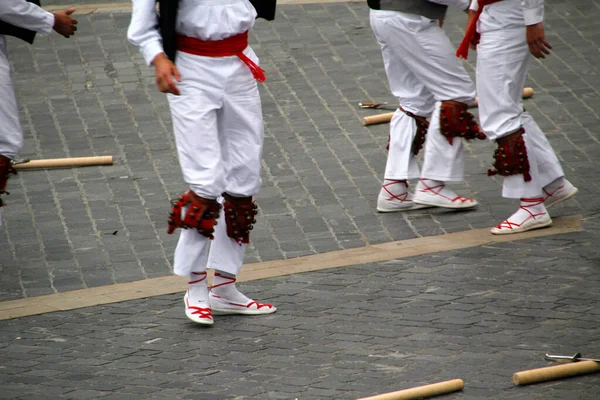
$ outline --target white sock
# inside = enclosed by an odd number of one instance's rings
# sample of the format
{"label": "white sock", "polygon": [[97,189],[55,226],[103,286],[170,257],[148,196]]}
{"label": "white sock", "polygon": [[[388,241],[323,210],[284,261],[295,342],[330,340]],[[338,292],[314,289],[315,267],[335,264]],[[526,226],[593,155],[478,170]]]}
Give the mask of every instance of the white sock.
{"label": "white sock", "polygon": [[252,301],[240,292],[236,287],[236,280],[235,275],[221,271],[215,270],[213,284],[210,291],[216,296],[223,298],[225,300],[233,303],[246,304]]}
{"label": "white sock", "polygon": [[413,200],[408,191],[408,185],[407,180],[397,180],[385,179],[381,189],[379,196],[383,198],[387,201],[396,201],[405,202]]}
{"label": "white sock", "polygon": [[[511,216],[506,220],[511,223],[518,225],[522,225],[526,221],[532,219],[536,219],[541,217],[547,214],[547,211],[544,205],[544,198],[540,196],[541,197],[529,198],[522,198],[521,200],[519,209]],[[502,225],[506,225],[503,222]]]}
{"label": "white sock", "polygon": [[190,279],[188,283],[188,299],[190,306],[200,306],[202,307],[207,305],[209,301],[209,292],[207,284],[207,276],[206,272],[192,272],[190,275]]}

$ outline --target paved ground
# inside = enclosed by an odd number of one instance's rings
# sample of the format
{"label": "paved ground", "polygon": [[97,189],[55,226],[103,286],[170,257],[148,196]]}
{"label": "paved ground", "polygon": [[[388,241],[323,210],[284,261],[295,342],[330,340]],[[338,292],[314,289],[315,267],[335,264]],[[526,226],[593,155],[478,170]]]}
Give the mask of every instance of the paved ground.
{"label": "paved ground", "polygon": [[465,391],[443,398],[459,400],[512,399],[592,399],[600,395],[600,374],[526,387],[514,387],[510,378],[514,372],[549,365],[542,359],[545,352],[571,354],[580,351],[589,356],[600,354],[600,302],[596,295],[600,282],[600,250],[594,245],[600,237],[600,225],[595,221],[586,232],[429,255],[387,262],[257,281],[242,285],[249,294],[277,303],[278,313],[260,318],[220,317],[213,328],[197,328],[183,316],[181,295],[173,295],[0,322],[0,383],[0,398],[143,399],[301,399],[312,400],[351,399],[459,377],[466,381]]}
{"label": "paved ground", "polygon": [[[31,48],[11,40],[11,55],[28,140],[21,156],[34,159],[72,156],[115,155],[115,166],[45,171],[27,171],[11,181],[11,193],[0,238],[9,245],[0,247],[0,259],[6,268],[0,277],[0,301],[170,274],[175,237],[166,235],[167,202],[185,189],[175,154],[166,99],[154,89],[152,72],[125,38],[129,14],[102,12],[81,17],[79,36],[67,41],[56,35],[41,39]],[[253,236],[253,246],[246,261],[263,261],[495,225],[513,211],[516,204],[499,198],[499,183],[484,174],[491,161],[492,144],[475,142],[469,149],[467,182],[457,187],[462,194],[475,196],[482,204],[477,211],[465,213],[431,211],[400,215],[379,215],[374,211],[386,154],[387,126],[361,127],[359,117],[370,112],[357,110],[357,102],[371,99],[393,101],[388,92],[379,51],[369,28],[367,8],[362,2],[281,6],[275,23],[258,22],[252,41],[268,74],[268,82],[262,88],[267,135],[264,156],[264,186],[258,198],[262,213]],[[569,178],[581,189],[581,195],[558,213],[598,212],[596,173],[600,156],[596,129],[600,110],[597,35],[597,2],[583,15],[573,5],[567,10],[554,0],[548,8],[548,24],[555,54],[543,64],[534,63],[529,84],[538,92],[527,105],[558,151]],[[464,16],[453,12],[446,27],[454,41],[459,39]]]}
{"label": "paved ground", "polygon": [[[598,375],[524,388],[514,388],[509,378],[514,371],[547,365],[541,358],[545,352],[600,354],[597,292],[600,265],[599,232],[598,128],[600,103],[599,1],[547,1],[547,30],[555,53],[543,63],[534,63],[528,83],[537,93],[526,105],[555,146],[569,179],[581,189],[577,199],[552,211],[553,215],[584,214],[584,232],[341,269],[247,283],[245,290],[282,308],[276,315],[258,319],[222,318],[212,330],[200,330],[185,321],[177,295],[0,322],[0,398],[82,398],[349,399],[455,377],[466,380],[468,389],[450,399],[536,399],[593,398],[600,393]],[[80,17],[80,32],[74,39],[41,38],[30,48],[11,40],[11,55],[27,139],[22,155],[31,159],[114,154],[115,166],[45,171],[25,171],[12,181],[0,240],[0,301],[168,275],[176,238],[165,234],[168,200],[185,189],[177,163],[166,101],[154,88],[152,74],[124,37],[130,15],[124,12],[100,12]],[[379,50],[368,25],[368,13],[364,3],[281,5],[275,23],[258,22],[251,39],[269,79],[262,89],[266,130],[263,189],[258,197],[261,213],[247,262],[287,258],[397,240],[491,226],[512,212],[516,204],[498,198],[499,183],[484,174],[491,160],[492,144],[478,143],[468,146],[467,182],[456,187],[462,194],[475,196],[482,204],[476,211],[464,213],[429,211],[380,216],[374,209],[384,165],[388,126],[362,127],[357,102],[367,100],[390,101]],[[464,16],[452,12],[445,27],[455,43],[460,39]]]}

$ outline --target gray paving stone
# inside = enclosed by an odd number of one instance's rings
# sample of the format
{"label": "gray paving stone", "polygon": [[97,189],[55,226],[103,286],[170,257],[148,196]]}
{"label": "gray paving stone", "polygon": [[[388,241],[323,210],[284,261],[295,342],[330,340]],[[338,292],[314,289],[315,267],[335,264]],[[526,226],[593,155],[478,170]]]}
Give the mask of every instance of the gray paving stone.
{"label": "gray paving stone", "polygon": [[[457,377],[465,379],[466,389],[448,399],[554,399],[599,397],[597,374],[522,388],[511,386],[513,372],[548,365],[543,359],[544,352],[600,354],[597,292],[600,230],[598,116],[599,105],[598,1],[584,3],[546,0],[546,32],[555,49],[544,62],[533,62],[527,85],[535,88],[535,97],[525,103],[555,147],[570,180],[580,188],[577,198],[551,211],[553,216],[584,214],[584,232],[488,246],[246,283],[241,285],[247,294],[279,306],[277,314],[257,318],[219,317],[213,329],[200,329],[185,319],[179,294],[0,322],[0,398],[287,399],[351,399]],[[179,170],[166,98],[155,90],[152,72],[125,39],[129,13],[106,11],[80,17],[78,36],[66,42],[55,35],[38,39],[32,48],[9,38],[10,54],[27,142],[21,155],[30,159],[108,154],[116,157],[114,166],[22,172],[10,184],[0,245],[0,301],[168,275],[177,238],[165,234],[168,201],[185,189]],[[395,101],[389,92],[378,46],[370,30],[365,2],[280,6],[274,23],[259,21],[250,38],[269,77],[261,89],[266,131],[262,192],[257,197],[261,212],[246,262],[267,261],[391,241],[492,226],[512,212],[517,203],[499,198],[499,180],[484,176],[494,145],[484,142],[467,144],[467,181],[454,187],[462,194],[476,197],[481,205],[471,213],[424,210],[402,214],[377,214],[375,207],[385,161],[388,126],[362,127],[359,118],[373,113],[356,108],[360,100]],[[444,27],[455,44],[461,39],[465,16],[453,10]],[[464,65],[473,74],[475,58]],[[50,0],[50,4],[72,4],[62,0]]]}

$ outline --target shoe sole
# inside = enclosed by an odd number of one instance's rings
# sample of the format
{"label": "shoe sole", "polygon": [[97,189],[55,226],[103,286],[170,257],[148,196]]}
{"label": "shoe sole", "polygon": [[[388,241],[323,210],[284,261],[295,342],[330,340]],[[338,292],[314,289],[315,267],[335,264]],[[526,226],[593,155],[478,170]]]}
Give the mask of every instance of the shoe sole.
{"label": "shoe sole", "polygon": [[429,203],[431,202],[413,200],[413,202],[422,205],[430,207],[434,207],[452,209],[467,209],[474,208],[478,206],[478,203],[474,203],[467,206],[461,205],[444,205],[437,203]]}
{"label": "shoe sole", "polygon": [[494,227],[490,232],[495,235],[503,235],[520,233],[538,229],[544,228],[549,226],[552,225],[552,220],[550,220],[545,223],[532,226],[524,228],[520,228],[502,231],[494,231]]}
{"label": "shoe sole", "polygon": [[221,309],[213,307],[212,308],[213,315],[264,315],[271,314],[277,311],[277,308],[273,307],[267,311],[255,310],[245,310],[225,309]]}
{"label": "shoe sole", "polygon": [[575,190],[570,193],[565,197],[558,199],[557,199],[550,203],[546,204],[544,204],[546,208],[547,209],[552,207],[558,204],[571,198],[577,194],[578,193],[578,189],[576,187]]}
{"label": "shoe sole", "polygon": [[388,213],[399,212],[416,210],[421,209],[429,208],[432,207],[427,205],[421,204],[415,204],[411,206],[404,208],[397,208],[389,209],[377,207],[377,211],[381,213]]}

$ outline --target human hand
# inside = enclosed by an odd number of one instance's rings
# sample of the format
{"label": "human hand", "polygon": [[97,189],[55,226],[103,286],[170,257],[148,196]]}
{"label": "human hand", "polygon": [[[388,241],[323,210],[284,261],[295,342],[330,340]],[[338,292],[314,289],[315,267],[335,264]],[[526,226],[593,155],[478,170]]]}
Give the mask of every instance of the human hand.
{"label": "human hand", "polygon": [[75,12],[75,8],[71,8],[61,12],[53,13],[54,17],[54,24],[53,29],[58,33],[66,38],[68,38],[73,35],[77,30],[77,26],[78,21],[75,19],[69,16]]}
{"label": "human hand", "polygon": [[531,54],[535,57],[544,59],[546,54],[550,54],[549,49],[552,49],[552,47],[547,41],[545,37],[544,27],[542,22],[532,25],[528,25],[526,31],[527,43],[529,47]]}
{"label": "human hand", "polygon": [[152,63],[155,67],[155,76],[158,89],[163,93],[170,93],[176,95],[180,95],[180,92],[174,81],[181,82],[181,77],[177,68],[171,60],[167,57],[165,53],[161,53],[155,57]]}

